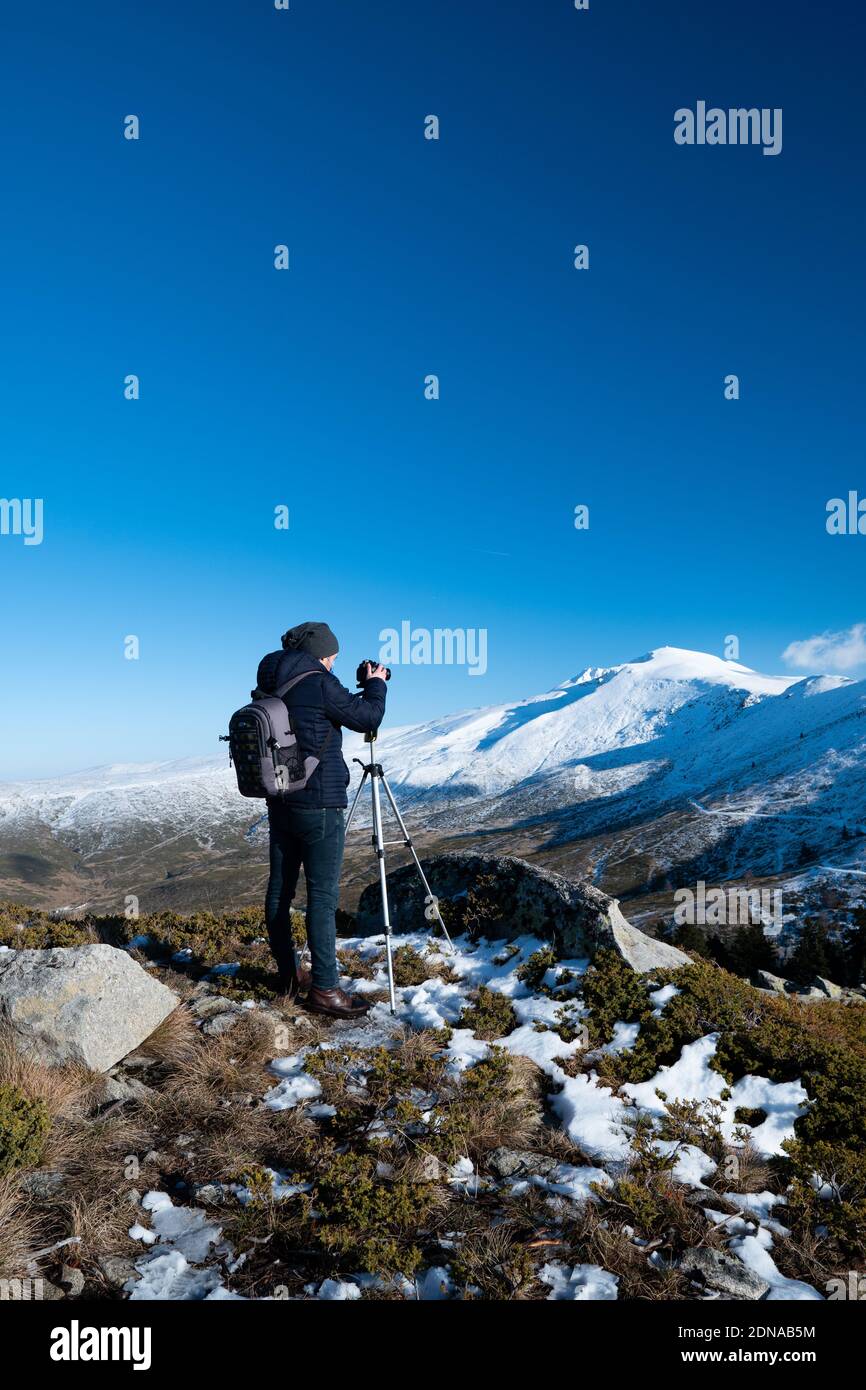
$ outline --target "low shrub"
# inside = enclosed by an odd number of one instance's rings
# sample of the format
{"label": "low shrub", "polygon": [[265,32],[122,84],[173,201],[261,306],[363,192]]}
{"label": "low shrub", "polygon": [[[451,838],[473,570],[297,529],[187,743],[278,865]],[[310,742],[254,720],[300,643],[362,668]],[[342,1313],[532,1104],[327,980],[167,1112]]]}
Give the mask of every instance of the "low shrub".
{"label": "low shrub", "polygon": [[421,1252],[416,1243],[418,1231],[434,1204],[435,1192],[430,1184],[378,1177],[376,1156],[352,1151],[334,1155],[326,1167],[315,1178],[313,1191],[304,1199],[310,1216],[315,1213],[317,1239],[323,1246],[368,1272],[385,1276],[399,1273],[411,1275],[421,1262]]}
{"label": "low shrub", "polygon": [[51,1120],[46,1106],[41,1100],[27,1096],[15,1086],[0,1083],[0,1177],[19,1169],[39,1166],[44,1145],[51,1127]]}
{"label": "low shrub", "polygon": [[557,957],[553,947],[544,947],[531,954],[525,962],[518,967],[516,973],[518,978],[533,992],[540,992],[543,984],[544,977],[548,970],[556,966],[557,962]]}
{"label": "low shrub", "polygon": [[477,991],[471,1004],[464,1008],[457,1027],[470,1029],[481,1039],[490,1041],[509,1035],[517,1026],[517,1017],[510,1000],[504,995],[481,985]]}
{"label": "low shrub", "polygon": [[394,981],[398,987],[418,986],[430,978],[433,972],[429,963],[411,945],[405,944],[398,947],[393,953],[392,957]]}
{"label": "low shrub", "polygon": [[590,1012],[588,1022],[591,1044],[608,1044],[613,1038],[615,1024],[620,1021],[630,1023],[637,1022],[643,1024],[651,1017],[652,1008],[644,981],[615,951],[600,950],[584,976],[583,987],[583,999]]}

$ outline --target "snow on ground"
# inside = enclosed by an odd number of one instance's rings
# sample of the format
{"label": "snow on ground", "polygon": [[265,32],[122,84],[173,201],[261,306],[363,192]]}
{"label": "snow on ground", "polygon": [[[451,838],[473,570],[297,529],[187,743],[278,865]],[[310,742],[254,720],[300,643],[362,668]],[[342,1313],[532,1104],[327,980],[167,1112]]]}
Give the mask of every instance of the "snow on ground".
{"label": "snow on ground", "polygon": [[643,1109],[659,1117],[665,1113],[665,1102],[656,1094],[659,1089],[670,1099],[679,1101],[719,1099],[727,1084],[720,1074],[709,1067],[709,1062],[714,1055],[719,1035],[711,1034],[683,1047],[679,1060],[669,1066],[663,1066],[655,1076],[646,1082],[627,1084],[621,1089]]}
{"label": "snow on ground", "polygon": [[627,1023],[620,1021],[614,1025],[614,1034],[610,1043],[604,1045],[600,1050],[604,1053],[615,1055],[633,1049],[640,1032],[640,1023]]}
{"label": "snow on ground", "polygon": [[326,1278],[315,1292],[315,1286],[308,1286],[308,1292],[313,1293],[316,1299],[330,1301],[346,1301],[360,1299],[362,1290],[359,1285],[350,1281],[339,1281]]}
{"label": "snow on ground", "polygon": [[[136,1263],[139,1278],[127,1282],[125,1289],[133,1301],[168,1300],[192,1301],[240,1298],[224,1286],[219,1268],[204,1263],[214,1253],[221,1236],[221,1228],[210,1221],[206,1213],[199,1208],[174,1205],[167,1193],[154,1191],[146,1194],[140,1205],[151,1214],[151,1229],[145,1228],[139,1222],[129,1230],[129,1235],[150,1246],[148,1254]],[[226,1246],[221,1253],[230,1253]]]}
{"label": "snow on ground", "polygon": [[[782,1141],[794,1137],[794,1122],[808,1107],[808,1096],[800,1081],[774,1083],[763,1077],[746,1075],[729,1088],[722,1076],[709,1066],[718,1042],[718,1034],[710,1034],[684,1047],[679,1060],[669,1066],[662,1067],[654,1077],[643,1083],[626,1085],[621,1089],[647,1112],[661,1117],[666,1105],[657,1094],[660,1089],[670,1101],[719,1100],[722,1129],[728,1142],[734,1143],[737,1126],[735,1114],[738,1109],[760,1109],[766,1112],[767,1119],[749,1130],[749,1138],[759,1154],[766,1158],[783,1154]],[[728,1100],[720,1099],[725,1091],[731,1091]]]}
{"label": "snow on ground", "polygon": [[698,1147],[693,1145],[677,1145],[672,1142],[658,1141],[656,1147],[660,1152],[669,1156],[676,1150],[676,1159],[672,1171],[674,1179],[684,1184],[698,1188],[704,1186],[704,1180],[716,1170],[717,1164]]}
{"label": "snow on ground", "polygon": [[789,1230],[771,1216],[772,1208],[777,1205],[783,1205],[785,1200],[783,1196],[767,1191],[757,1193],[725,1193],[727,1200],[738,1207],[744,1212],[757,1218],[759,1222],[769,1230],[783,1236],[790,1235]]}
{"label": "snow on ground", "polygon": [[577,1265],[570,1269],[558,1263],[552,1262],[545,1265],[539,1273],[539,1278],[552,1289],[548,1300],[585,1301],[609,1301],[617,1299],[617,1277],[599,1266],[591,1265]]}
{"label": "snow on ground", "polygon": [[562,1090],[551,1097],[550,1104],[570,1139],[591,1157],[601,1160],[625,1162],[630,1150],[628,1134],[623,1124],[627,1111],[624,1101],[608,1088],[598,1085],[595,1073],[570,1077],[554,1064],[550,1064],[549,1076],[561,1084]]}
{"label": "snow on ground", "polygon": [[[363,1021],[335,1028],[320,1049],[398,1045],[405,1029],[452,1028],[446,1051],[448,1071],[456,1076],[497,1047],[534,1061],[559,1089],[547,1099],[551,1114],[592,1162],[584,1165],[561,1164],[546,1176],[530,1174],[506,1181],[513,1192],[533,1185],[550,1194],[550,1202],[594,1200],[593,1184],[609,1184],[631,1155],[629,1122],[641,1113],[659,1120],[665,1111],[658,1089],[670,1100],[718,1101],[724,1134],[734,1143],[737,1107],[763,1109],[767,1118],[748,1132],[763,1156],[777,1155],[809,1101],[800,1081],[778,1084],[758,1076],[745,1076],[728,1089],[724,1078],[711,1067],[719,1036],[712,1033],[685,1046],[677,1060],[644,1083],[623,1085],[619,1093],[600,1083],[595,1071],[570,1077],[560,1064],[586,1046],[583,1036],[566,1043],[555,1030],[565,1014],[572,1028],[579,1028],[584,1009],[580,1002],[537,993],[518,977],[518,968],[547,943],[524,935],[506,952],[502,941],[457,939],[453,953],[423,932],[399,938],[429,960],[432,969],[447,963],[454,978],[446,981],[434,975],[419,985],[396,988],[396,1019],[378,1002]],[[231,1296],[218,1269],[205,1263],[215,1252],[230,1255],[220,1243],[221,1231],[201,1209],[174,1206],[166,1193],[149,1193],[143,1202],[152,1226],[135,1225],[129,1233],[150,1247],[136,1266],[140,1278],[126,1286],[131,1298],[213,1299]],[[771,1218],[772,1207],[784,1199],[770,1193],[728,1195],[743,1213],[737,1217],[714,1211],[709,1188],[707,1218],[724,1225],[732,1238],[729,1248],[772,1285],[770,1298],[820,1298],[810,1286],[783,1278],[771,1257],[773,1234],[784,1235],[784,1228]],[[276,1110],[305,1106],[311,1118],[326,1118],[333,1108],[319,1103],[320,1083],[305,1069],[310,1047],[291,1056],[275,1058],[269,1066],[277,1081],[264,1098]],[[540,1272],[553,1300],[616,1299],[617,1279],[594,1265],[565,1266],[551,1262]],[[519,1025],[509,1034],[491,1043],[476,1038],[471,1029],[454,1027],[479,984],[509,998]],[[435,1266],[399,1284],[404,1298],[426,1299],[458,1297],[449,1269]],[[678,1146],[673,1179],[699,1189],[715,1168],[714,1161],[697,1146]],[[344,941],[377,968],[373,980],[352,980],[350,988],[361,994],[386,986],[383,938]],[[308,1288],[307,1296],[327,1300],[355,1300],[374,1277],[360,1273],[349,1280],[328,1280]],[[464,1157],[451,1166],[446,1181],[470,1196],[493,1184]],[[634,1046],[639,1026],[619,1021],[605,1051],[616,1052]],[[270,1171],[274,1199],[289,1200],[309,1188]],[[564,970],[579,978],[588,962],[571,960],[546,973],[547,988],[556,989]],[[657,1010],[663,1008],[677,991],[668,986],[649,995]],[[672,1153],[677,1146],[657,1139],[660,1151]],[[241,1202],[252,1195],[236,1187]]]}
{"label": "snow on ground", "polygon": [[303,1070],[306,1050],[300,1053],[286,1058],[273,1059],[269,1069],[282,1079],[278,1085],[270,1090],[265,1097],[265,1103],[270,1109],[279,1110],[293,1108],[303,1101],[317,1098],[321,1093],[321,1087],[318,1081]]}
{"label": "snow on ground", "polygon": [[588,1165],[577,1166],[562,1162],[546,1178],[536,1174],[529,1178],[507,1179],[512,1195],[518,1195],[532,1186],[556,1196],[564,1196],[579,1202],[596,1199],[592,1184],[607,1186],[613,1181],[604,1169]]}
{"label": "snow on ground", "polygon": [[767,1296],[768,1301],[787,1301],[822,1300],[822,1295],[809,1285],[801,1281],[788,1279],[779,1272],[769,1252],[772,1245],[772,1237],[770,1232],[761,1227],[756,1234],[736,1237],[730,1244],[730,1252],[736,1255],[756,1274],[772,1285]]}
{"label": "snow on ground", "polygon": [[805,1112],[809,1104],[808,1094],[799,1080],[786,1083],[774,1083],[760,1076],[748,1075],[735,1082],[729,1107],[732,1113],[737,1107],[761,1109],[767,1112],[767,1119],[749,1131],[751,1142],[763,1157],[781,1156],[784,1152],[782,1145],[784,1140],[794,1137],[794,1121]]}
{"label": "snow on ground", "polygon": [[[285,1174],[281,1174],[270,1168],[265,1168],[261,1170],[268,1175],[271,1181],[271,1195],[273,1200],[281,1201],[311,1190],[311,1184],[307,1182],[296,1183],[288,1180]],[[250,1189],[239,1184],[228,1185],[243,1205],[247,1205],[255,1200],[255,1194]]]}
{"label": "snow on ground", "polygon": [[659,989],[649,993],[649,998],[654,1007],[654,1016],[660,1016],[666,1004],[681,992],[674,984],[669,984]]}

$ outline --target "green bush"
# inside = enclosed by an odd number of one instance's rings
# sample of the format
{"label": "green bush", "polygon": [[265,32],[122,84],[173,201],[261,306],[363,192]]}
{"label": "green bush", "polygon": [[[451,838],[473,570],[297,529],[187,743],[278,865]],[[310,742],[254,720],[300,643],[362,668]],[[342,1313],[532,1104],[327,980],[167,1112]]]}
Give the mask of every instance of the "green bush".
{"label": "green bush", "polygon": [[614,1035],[614,1025],[619,1021],[644,1023],[651,1017],[652,1009],[644,981],[613,950],[600,950],[584,976],[583,999],[590,1011],[588,1023],[591,1043],[596,1044],[609,1043]]}
{"label": "green bush", "polygon": [[[803,1228],[810,1231],[819,1225],[826,1228],[830,1236],[838,1242],[844,1253],[861,1262],[866,1254],[866,1154],[837,1143],[822,1140],[815,1143],[795,1140],[786,1144],[792,1171],[786,1197],[788,1211],[785,1218],[797,1232]],[[813,1184],[814,1173],[833,1188],[833,1198],[820,1197]]]}
{"label": "green bush", "polygon": [[340,971],[351,978],[356,979],[373,980],[377,974],[378,961],[363,956],[357,949],[345,947],[337,950],[337,960]]}
{"label": "green bush", "polygon": [[457,1027],[470,1029],[481,1039],[490,1041],[509,1035],[517,1026],[517,1017],[509,998],[482,985],[477,991],[473,1002],[464,1009]]}
{"label": "green bush", "polygon": [[320,1243],[368,1272],[387,1276],[399,1273],[411,1275],[420,1263],[421,1253],[413,1239],[432,1206],[434,1195],[431,1184],[401,1180],[383,1180],[377,1176],[377,1158],[370,1154],[347,1152],[335,1155],[315,1180],[314,1189],[307,1200],[311,1211],[316,1211],[316,1232]]}
{"label": "green bush", "polygon": [[397,948],[392,957],[394,981],[398,987],[421,985],[431,977],[432,972],[430,964],[410,945],[404,944]]}
{"label": "green bush", "polygon": [[[584,997],[591,1010],[591,1036],[606,1040],[616,1019],[642,1022],[634,1049],[598,1062],[599,1075],[617,1083],[647,1081],[664,1065],[677,1061],[684,1046],[712,1032],[720,1035],[712,1066],[730,1083],[747,1074],[760,1074],[777,1083],[800,1079],[811,1102],[795,1123],[795,1139],[789,1147],[795,1176],[791,1206],[799,1227],[825,1225],[839,1244],[842,1259],[860,1259],[866,1251],[866,1100],[866,1006],[855,1002],[829,1001],[809,1005],[795,999],[764,994],[724,969],[705,960],[654,976],[657,983],[674,981],[680,991],[657,1017],[645,1016],[639,991],[646,991],[637,976],[629,980],[622,963],[601,955],[588,975]],[[819,1200],[809,1184],[813,1171],[837,1186],[842,1194],[834,1202]],[[674,1107],[666,1123],[684,1129],[693,1119]],[[780,1161],[780,1183],[787,1185],[792,1165]],[[757,1116],[739,1115],[747,1121]]]}
{"label": "green bush", "polygon": [[0,907],[0,945],[6,945],[15,949],[40,949],[77,946],[96,942],[99,938],[88,920],[56,918],[46,913],[36,912],[19,904],[3,903]]}
{"label": "green bush", "polygon": [[553,947],[544,947],[533,953],[516,971],[517,977],[534,992],[539,992],[546,972],[557,965],[557,957]]}
{"label": "green bush", "polygon": [[17,1088],[0,1082],[0,1177],[17,1169],[37,1167],[40,1162],[45,1141],[51,1126],[50,1117],[43,1102],[29,1098]]}
{"label": "green bush", "polygon": [[439,909],[448,932],[451,937],[466,932],[474,939],[483,936],[494,939],[505,934],[501,928],[506,920],[506,913],[503,903],[503,891],[493,874],[481,874],[467,892],[452,899],[439,899]]}

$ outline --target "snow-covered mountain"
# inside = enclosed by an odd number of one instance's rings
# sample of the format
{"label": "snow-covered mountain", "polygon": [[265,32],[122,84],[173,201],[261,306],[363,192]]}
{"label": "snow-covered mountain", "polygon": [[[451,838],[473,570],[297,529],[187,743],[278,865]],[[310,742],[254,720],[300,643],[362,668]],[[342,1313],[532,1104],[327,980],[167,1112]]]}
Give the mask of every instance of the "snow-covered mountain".
{"label": "snow-covered mountain", "polygon": [[586,767],[600,756],[656,742],[681,707],[701,698],[703,716],[711,723],[724,708],[781,694],[794,682],[789,678],[766,677],[714,656],[666,647],[636,661],[605,669],[589,669],[553,690],[513,705],[496,706],[453,716],[388,736],[388,760],[392,782],[444,793],[496,794],[579,767]]}
{"label": "snow-covered mountain", "polygon": [[[866,684],[841,677],[775,678],[708,654],[664,647],[619,666],[585,671],[556,688],[513,704],[468,711],[416,726],[383,730],[376,748],[393,788],[425,845],[484,843],[585,873],[607,889],[626,895],[676,881],[790,873],[812,855],[856,865],[866,827]],[[218,904],[259,890],[264,848],[260,804],[240,798],[225,757],[106,767],[48,781],[0,784],[0,894],[59,902],[112,900],[131,892],[164,902]],[[346,759],[363,754],[360,738],[345,736]]]}

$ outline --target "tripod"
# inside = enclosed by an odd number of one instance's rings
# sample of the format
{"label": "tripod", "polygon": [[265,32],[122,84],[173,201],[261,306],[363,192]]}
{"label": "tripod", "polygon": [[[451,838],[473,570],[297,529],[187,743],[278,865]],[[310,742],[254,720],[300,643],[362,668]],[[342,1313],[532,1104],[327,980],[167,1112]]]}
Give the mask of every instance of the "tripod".
{"label": "tripod", "polygon": [[[410,850],[425,892],[425,918],[438,921],[450,948],[454,949],[440,912],[437,899],[430,888],[414,846],[381,765],[373,759],[373,746],[377,736],[373,730],[364,735],[365,742],[371,744],[369,764],[358,758],[352,759],[362,767],[363,772],[348,815],[345,828],[348,832],[365,784],[369,778],[371,790],[373,832],[371,840],[378,863],[385,937],[390,1010],[393,1015],[396,1010],[391,937],[392,933],[387,892],[385,861],[385,846],[402,844]],[[380,781],[404,839],[385,842],[383,838]]]}

